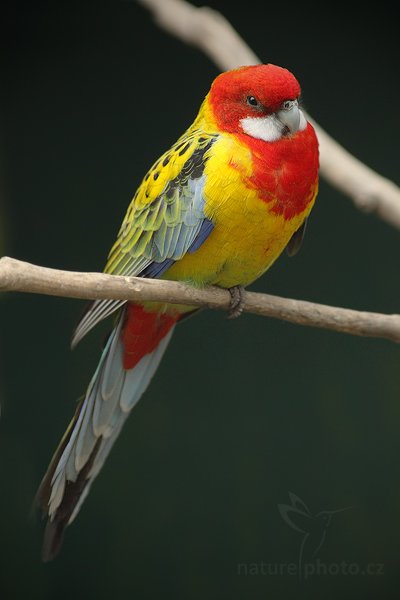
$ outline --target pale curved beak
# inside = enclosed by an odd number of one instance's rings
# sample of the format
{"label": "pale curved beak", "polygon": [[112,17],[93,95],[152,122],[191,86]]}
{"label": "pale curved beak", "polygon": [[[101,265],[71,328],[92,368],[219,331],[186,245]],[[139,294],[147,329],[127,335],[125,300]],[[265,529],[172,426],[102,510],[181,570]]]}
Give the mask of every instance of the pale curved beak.
{"label": "pale curved beak", "polygon": [[276,115],[280,122],[288,129],[291,134],[293,134],[300,130],[303,130],[306,126],[306,120],[303,114],[298,105],[297,100],[292,100],[288,108],[282,109],[276,112]]}

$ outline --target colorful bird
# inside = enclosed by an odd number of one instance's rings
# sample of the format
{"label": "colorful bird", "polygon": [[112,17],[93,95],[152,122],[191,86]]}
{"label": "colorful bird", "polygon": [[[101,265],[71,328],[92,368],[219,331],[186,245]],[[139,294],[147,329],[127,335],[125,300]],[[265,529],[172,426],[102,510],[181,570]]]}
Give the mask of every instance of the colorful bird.
{"label": "colorful bird", "polygon": [[[299,105],[300,89],[298,81],[288,70],[271,64],[241,68],[221,74],[214,80],[194,122],[178,140],[151,168],[142,181],[129,207],[105,268],[105,273],[185,281],[197,286],[215,285],[232,290],[232,317],[241,313],[241,289],[254,281],[269,268],[285,248],[291,256],[300,248],[306,220],[316,199],[318,183],[318,143],[312,126],[306,119]],[[73,334],[72,347],[100,321],[118,311],[113,329],[104,348],[98,367],[54,456],[38,491],[37,500],[47,519],[43,548],[43,560],[51,560],[60,548],[65,527],[73,521],[132,409],[149,385],[170,340],[176,323],[197,307],[149,302],[137,303],[98,299],[91,304]]]}

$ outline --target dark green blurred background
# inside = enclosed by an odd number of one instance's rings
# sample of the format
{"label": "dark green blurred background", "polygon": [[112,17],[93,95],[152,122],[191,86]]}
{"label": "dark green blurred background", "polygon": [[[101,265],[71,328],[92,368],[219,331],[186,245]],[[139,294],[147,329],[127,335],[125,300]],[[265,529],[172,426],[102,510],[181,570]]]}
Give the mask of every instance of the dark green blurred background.
{"label": "dark green blurred background", "polygon": [[[398,598],[400,542],[400,349],[390,342],[357,338],[246,315],[232,323],[221,313],[207,311],[179,327],[151,388],[136,408],[75,524],[68,531],[62,553],[52,565],[40,563],[41,523],[30,514],[32,499],[54,448],[93,372],[107,325],[101,326],[71,354],[68,340],[85,302],[46,297],[11,294],[1,296],[0,547],[0,599],[128,598],[190,600],[265,598]],[[204,55],[159,31],[143,8],[129,2],[39,2],[11,3],[3,11],[1,43],[0,205],[1,253],[46,266],[85,271],[101,270],[127,206],[146,169],[190,123],[217,70]],[[209,2],[223,12],[264,61],[289,67],[301,81],[306,109],[357,157],[398,183],[399,96],[397,18],[385,4],[352,15],[324,4],[320,10],[300,4]],[[400,312],[399,232],[374,217],[360,214],[348,199],[323,182],[301,254],[292,260],[284,257],[252,289],[337,305],[383,312]],[[281,565],[297,563],[303,534],[289,527],[279,514],[278,505],[288,503],[290,491],[300,497],[312,512],[352,507],[334,516],[316,558],[327,568],[302,581]],[[361,575],[368,563],[383,566],[384,575]],[[343,574],[342,562],[355,564],[360,574]],[[261,563],[277,567],[281,574],[263,574]],[[318,538],[318,519],[312,519],[311,529]]]}

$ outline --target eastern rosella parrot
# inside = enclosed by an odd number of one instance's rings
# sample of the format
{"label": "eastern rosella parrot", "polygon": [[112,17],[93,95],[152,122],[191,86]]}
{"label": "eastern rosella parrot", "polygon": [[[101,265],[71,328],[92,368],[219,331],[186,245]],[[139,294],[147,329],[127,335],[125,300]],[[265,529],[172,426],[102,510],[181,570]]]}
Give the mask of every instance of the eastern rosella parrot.
{"label": "eastern rosella parrot", "polygon": [[[318,143],[313,127],[306,119],[299,105],[300,87],[295,77],[286,69],[270,64],[240,68],[220,74],[213,82],[193,123],[171,148],[157,160],[144,177],[130,204],[105,268],[105,273],[185,281],[197,286],[214,285],[236,290],[253,282],[271,266],[286,247],[289,254],[295,253],[300,245],[306,221],[314,203],[318,185]],[[43,560],[52,559],[60,548],[65,527],[73,521],[132,409],[145,391],[159,364],[178,322],[197,307],[149,302],[137,303],[97,299],[88,308],[73,335],[72,347],[101,320],[116,312],[115,324],[102,353],[98,367],[55,454],[38,490],[37,500],[47,518],[43,548]]]}

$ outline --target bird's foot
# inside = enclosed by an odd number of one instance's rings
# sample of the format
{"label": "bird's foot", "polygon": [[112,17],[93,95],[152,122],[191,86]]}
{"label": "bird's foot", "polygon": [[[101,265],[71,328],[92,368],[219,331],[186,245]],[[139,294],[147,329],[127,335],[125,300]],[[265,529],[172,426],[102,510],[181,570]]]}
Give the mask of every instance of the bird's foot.
{"label": "bird's foot", "polygon": [[228,319],[233,319],[238,317],[242,314],[244,306],[244,294],[245,290],[243,286],[238,285],[232,287],[228,290],[231,296],[231,301],[230,306],[228,310]]}

